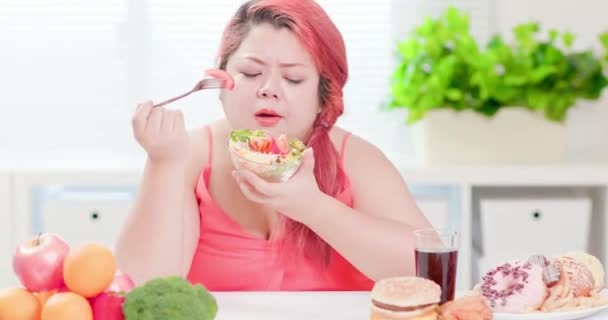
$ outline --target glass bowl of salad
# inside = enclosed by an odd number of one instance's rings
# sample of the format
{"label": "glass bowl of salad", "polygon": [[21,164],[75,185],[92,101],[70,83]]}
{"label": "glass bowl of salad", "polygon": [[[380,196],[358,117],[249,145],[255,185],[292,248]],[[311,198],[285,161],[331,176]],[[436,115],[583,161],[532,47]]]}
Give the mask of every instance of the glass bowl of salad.
{"label": "glass bowl of salad", "polygon": [[280,135],[277,139],[261,130],[252,130],[240,129],[231,132],[228,143],[231,159],[236,169],[246,169],[252,171],[260,177],[267,181],[274,182],[284,182],[290,179],[298,169],[302,162],[303,157],[303,153],[306,148],[303,142],[297,139],[289,139],[284,135]]}

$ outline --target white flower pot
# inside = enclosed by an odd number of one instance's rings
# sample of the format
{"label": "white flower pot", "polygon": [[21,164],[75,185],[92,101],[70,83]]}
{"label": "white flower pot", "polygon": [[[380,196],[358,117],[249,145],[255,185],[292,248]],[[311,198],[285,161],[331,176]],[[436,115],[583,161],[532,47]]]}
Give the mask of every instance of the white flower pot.
{"label": "white flower pot", "polygon": [[557,163],[563,160],[566,146],[566,128],[565,124],[553,122],[545,118],[543,114],[535,113],[523,108],[503,108],[492,118],[470,111],[459,112],[448,109],[435,110],[428,112],[422,120],[413,126],[415,152],[424,165],[527,165]]}

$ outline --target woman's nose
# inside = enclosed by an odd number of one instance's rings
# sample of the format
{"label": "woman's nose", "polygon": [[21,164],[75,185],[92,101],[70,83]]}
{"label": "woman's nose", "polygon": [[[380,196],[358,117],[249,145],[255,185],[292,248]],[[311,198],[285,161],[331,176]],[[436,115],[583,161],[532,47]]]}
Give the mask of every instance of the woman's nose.
{"label": "woman's nose", "polygon": [[270,81],[266,83],[259,89],[257,94],[259,99],[275,99],[279,100],[279,91],[276,87],[276,85],[273,85]]}

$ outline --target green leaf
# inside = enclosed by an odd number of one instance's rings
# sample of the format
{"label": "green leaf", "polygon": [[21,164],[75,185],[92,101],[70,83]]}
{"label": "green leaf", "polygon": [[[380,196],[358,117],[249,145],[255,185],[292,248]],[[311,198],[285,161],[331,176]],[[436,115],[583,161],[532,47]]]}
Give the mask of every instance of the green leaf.
{"label": "green leaf", "polygon": [[600,41],[606,50],[608,50],[608,32],[604,32],[606,33],[602,33],[599,37]]}
{"label": "green leaf", "polygon": [[478,112],[487,116],[490,117],[494,116],[498,111],[500,107],[500,105],[497,101],[491,100],[487,100],[481,107],[477,109],[477,113]]}
{"label": "green leaf", "polygon": [[457,89],[451,88],[446,90],[445,94],[448,99],[454,101],[458,101],[462,100],[464,95],[463,95],[462,91],[461,91]]}
{"label": "green leaf", "polygon": [[562,35],[562,39],[564,43],[565,46],[569,48],[571,47],[575,39],[575,37],[572,33],[568,32],[567,32]]}
{"label": "green leaf", "polygon": [[552,43],[556,40],[559,35],[558,31],[554,29],[551,29],[549,32],[549,38],[551,43]]}
{"label": "green leaf", "polygon": [[555,66],[549,65],[544,65],[532,71],[530,75],[530,79],[533,83],[537,83],[552,75],[556,73],[557,69]]}
{"label": "green leaf", "polygon": [[428,36],[433,34],[434,24],[434,20],[430,17],[426,17],[424,23],[415,30],[416,34],[420,36]]}
{"label": "green leaf", "polygon": [[512,104],[516,97],[521,96],[521,90],[513,87],[512,86],[508,86],[500,85],[499,87],[498,85],[496,90],[493,94],[494,99],[501,102],[503,106],[504,105]]}
{"label": "green leaf", "polygon": [[500,36],[496,35],[493,35],[487,45],[487,49],[497,49],[503,47],[505,44],[503,40]]}
{"label": "green leaf", "polygon": [[451,30],[453,32],[458,34],[467,33],[469,30],[469,17],[465,14],[461,14],[457,8],[451,6],[447,8],[444,18],[447,23],[447,30]]}
{"label": "green leaf", "polygon": [[601,42],[603,46],[606,51],[606,55],[604,56],[604,60],[607,64],[608,62],[608,32],[604,32],[606,33],[602,33],[599,37]]}
{"label": "green leaf", "polygon": [[504,77],[504,80],[505,84],[513,86],[518,86],[523,85],[528,81],[528,77],[524,75],[509,74]]}
{"label": "green leaf", "polygon": [[515,36],[519,44],[523,49],[528,50],[532,49],[536,43],[534,40],[534,35],[539,29],[538,23],[534,22],[529,22],[531,23],[521,24],[517,25],[514,29]]}

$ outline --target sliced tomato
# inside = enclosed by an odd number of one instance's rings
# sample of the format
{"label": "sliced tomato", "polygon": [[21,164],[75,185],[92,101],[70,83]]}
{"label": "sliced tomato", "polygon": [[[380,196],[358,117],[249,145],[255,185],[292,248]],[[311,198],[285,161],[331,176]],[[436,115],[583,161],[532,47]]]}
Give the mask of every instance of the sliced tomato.
{"label": "sliced tomato", "polygon": [[271,153],[274,154],[281,154],[281,152],[278,146],[277,141],[273,136],[271,146]]}
{"label": "sliced tomato", "polygon": [[226,83],[225,87],[231,91],[234,87],[234,80],[230,74],[223,70],[219,69],[207,69],[205,73],[206,75],[217,79],[221,79],[225,81]]}
{"label": "sliced tomato", "polygon": [[249,146],[253,151],[263,153],[271,153],[272,149],[272,141],[270,138],[264,137],[250,137],[249,144]]}

